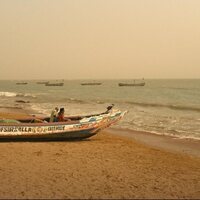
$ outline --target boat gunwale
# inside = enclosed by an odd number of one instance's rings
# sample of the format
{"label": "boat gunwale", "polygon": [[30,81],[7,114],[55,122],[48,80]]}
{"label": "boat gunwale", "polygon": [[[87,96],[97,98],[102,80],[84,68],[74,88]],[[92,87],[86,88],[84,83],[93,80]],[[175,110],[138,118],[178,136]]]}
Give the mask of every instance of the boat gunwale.
{"label": "boat gunwale", "polygon": [[63,125],[69,125],[80,124],[80,122],[79,120],[76,121],[79,122],[79,123],[74,122],[72,123],[71,121],[65,122],[46,122],[48,123],[42,122],[33,123],[29,122],[25,123],[26,122],[22,123],[24,122],[20,123],[0,123],[0,126],[48,126]]}

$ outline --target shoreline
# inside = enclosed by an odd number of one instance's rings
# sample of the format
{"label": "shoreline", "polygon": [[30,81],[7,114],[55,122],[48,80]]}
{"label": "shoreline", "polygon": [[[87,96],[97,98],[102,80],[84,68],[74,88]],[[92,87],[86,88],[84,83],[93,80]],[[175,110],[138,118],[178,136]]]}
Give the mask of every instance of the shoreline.
{"label": "shoreline", "polygon": [[[110,127],[105,130],[107,133],[117,135],[121,137],[125,137],[148,146],[167,151],[172,152],[184,154],[192,156],[195,156],[200,157],[200,140],[189,138],[181,138],[173,136],[167,135],[162,135],[149,132],[126,129],[120,128]],[[21,118],[25,118],[35,116],[35,115],[40,117],[44,115],[38,113],[33,110],[29,108],[15,107],[0,107],[0,118],[5,118],[9,119],[16,118],[20,119]]]}

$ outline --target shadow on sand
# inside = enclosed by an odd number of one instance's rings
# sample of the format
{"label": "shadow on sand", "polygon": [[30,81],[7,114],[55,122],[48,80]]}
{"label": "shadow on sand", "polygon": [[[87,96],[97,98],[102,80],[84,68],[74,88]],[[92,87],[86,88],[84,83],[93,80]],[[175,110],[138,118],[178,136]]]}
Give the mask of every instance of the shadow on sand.
{"label": "shadow on sand", "polygon": [[91,139],[87,138],[78,139],[72,138],[1,138],[0,141],[0,143],[5,143],[20,142],[82,142],[91,141]]}

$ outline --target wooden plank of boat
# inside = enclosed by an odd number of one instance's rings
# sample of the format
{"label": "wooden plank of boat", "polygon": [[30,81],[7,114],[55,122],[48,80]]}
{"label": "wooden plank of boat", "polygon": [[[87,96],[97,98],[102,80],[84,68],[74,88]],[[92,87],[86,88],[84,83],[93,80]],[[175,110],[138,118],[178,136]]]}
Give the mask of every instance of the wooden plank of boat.
{"label": "wooden plank of boat", "polygon": [[[42,122],[38,123],[29,123],[32,121],[29,119],[20,119],[21,123],[4,123],[0,124],[0,140],[8,140],[12,139],[17,140],[26,140],[26,139],[30,140],[34,139],[39,140],[51,140],[82,139],[90,137],[96,134],[101,130],[112,125],[122,118],[126,113],[127,111],[123,112],[116,110],[111,112],[88,117],[84,117],[79,120],[71,118],[71,121],[67,121],[67,117],[65,122],[60,122],[46,123]],[[46,119],[48,118],[43,118]]]}

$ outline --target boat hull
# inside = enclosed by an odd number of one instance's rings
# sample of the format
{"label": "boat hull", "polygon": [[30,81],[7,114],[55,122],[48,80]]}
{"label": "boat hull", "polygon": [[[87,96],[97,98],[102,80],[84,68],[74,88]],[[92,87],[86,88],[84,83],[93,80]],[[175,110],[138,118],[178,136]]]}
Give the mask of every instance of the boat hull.
{"label": "boat hull", "polygon": [[16,135],[4,136],[0,136],[0,141],[7,141],[11,140],[18,141],[26,141],[24,140],[33,141],[55,141],[72,140],[80,140],[85,139],[97,134],[98,131],[95,131],[91,129],[89,130],[75,131],[69,132],[57,133],[42,135]]}

